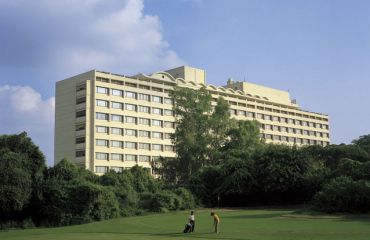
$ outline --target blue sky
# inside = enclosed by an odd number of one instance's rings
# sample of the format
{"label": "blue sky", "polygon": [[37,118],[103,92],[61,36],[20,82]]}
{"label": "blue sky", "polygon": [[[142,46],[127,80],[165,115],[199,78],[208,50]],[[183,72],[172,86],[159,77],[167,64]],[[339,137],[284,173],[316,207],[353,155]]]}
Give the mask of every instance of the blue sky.
{"label": "blue sky", "polygon": [[55,81],[95,68],[122,74],[148,73],[186,64],[207,70],[207,83],[223,86],[229,77],[239,80],[245,80],[289,91],[303,109],[330,114],[332,144],[347,143],[361,135],[370,134],[370,93],[370,1],[314,0],[307,1],[271,0],[121,0],[54,1],[42,0],[29,1],[23,0],[1,0],[0,8],[0,134],[27,131],[46,154],[49,166],[53,161],[53,138]]}

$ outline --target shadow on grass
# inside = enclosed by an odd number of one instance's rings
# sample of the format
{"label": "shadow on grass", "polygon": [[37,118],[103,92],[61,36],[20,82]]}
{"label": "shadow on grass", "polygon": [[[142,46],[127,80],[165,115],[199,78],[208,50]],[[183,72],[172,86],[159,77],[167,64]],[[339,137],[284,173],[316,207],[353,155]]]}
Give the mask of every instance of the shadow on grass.
{"label": "shadow on grass", "polygon": [[369,223],[370,225],[370,214],[360,214],[338,213],[327,213],[310,210],[304,209],[300,210],[298,210],[293,212],[289,214],[282,214],[282,216],[280,217],[287,218],[295,219],[318,220],[331,220],[335,221],[352,222],[358,222]]}
{"label": "shadow on grass", "polygon": [[[216,234],[209,232],[189,233],[180,233],[176,232],[170,233],[155,233],[131,232],[127,233],[111,232],[95,232],[93,233],[100,234],[107,234],[128,235],[136,235],[152,237],[160,237],[175,238],[177,239],[181,237],[185,238],[206,239],[215,239],[234,240],[250,240],[247,238],[224,237],[223,238],[222,233]],[[80,234],[83,233],[91,234],[93,232],[79,232]]]}
{"label": "shadow on grass", "polygon": [[283,213],[269,213],[265,214],[247,214],[243,215],[229,216],[223,216],[223,218],[228,219],[226,218],[239,219],[263,219],[279,217],[285,214]]}

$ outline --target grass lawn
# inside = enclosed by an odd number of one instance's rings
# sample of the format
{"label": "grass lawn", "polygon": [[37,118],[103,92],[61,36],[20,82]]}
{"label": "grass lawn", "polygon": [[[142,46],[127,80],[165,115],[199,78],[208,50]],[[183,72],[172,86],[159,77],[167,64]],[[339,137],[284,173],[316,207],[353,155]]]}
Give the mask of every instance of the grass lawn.
{"label": "grass lawn", "polygon": [[202,210],[196,211],[196,226],[195,233],[183,234],[182,231],[187,220],[189,212],[177,212],[162,214],[153,214],[145,216],[123,218],[87,224],[66,227],[0,231],[0,239],[49,240],[57,239],[64,240],[131,240],[154,239],[219,239],[230,240],[251,239],[288,240],[313,239],[334,240],[349,239],[353,240],[357,239],[370,240],[370,215],[314,215],[299,213],[294,210],[224,210],[216,211],[219,215],[221,219],[219,234],[211,233],[212,227],[212,220],[209,210]]}

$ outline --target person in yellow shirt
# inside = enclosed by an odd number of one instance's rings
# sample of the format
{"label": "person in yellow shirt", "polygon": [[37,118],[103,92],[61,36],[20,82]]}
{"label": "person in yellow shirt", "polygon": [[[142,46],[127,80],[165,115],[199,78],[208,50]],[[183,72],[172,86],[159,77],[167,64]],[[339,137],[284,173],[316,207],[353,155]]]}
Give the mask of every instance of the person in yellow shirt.
{"label": "person in yellow shirt", "polygon": [[213,227],[214,225],[214,232],[217,233],[218,233],[218,229],[220,221],[220,219],[218,215],[214,212],[212,210],[211,215],[213,218],[214,222]]}

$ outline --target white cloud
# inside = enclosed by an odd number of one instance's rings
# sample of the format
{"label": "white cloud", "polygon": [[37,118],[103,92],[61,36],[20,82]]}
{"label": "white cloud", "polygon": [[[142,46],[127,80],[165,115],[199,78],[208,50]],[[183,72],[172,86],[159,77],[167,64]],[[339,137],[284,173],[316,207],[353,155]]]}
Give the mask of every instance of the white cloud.
{"label": "white cloud", "polygon": [[54,120],[55,101],[54,97],[44,100],[42,99],[40,94],[32,88],[28,86],[19,86],[5,85],[0,87],[0,134],[10,134],[19,133],[25,131],[31,136],[36,144],[40,145],[41,149],[45,149],[44,153],[45,153],[50,165],[53,158],[53,142]]}
{"label": "white cloud", "polygon": [[[15,64],[37,67],[48,67],[58,71],[64,71],[66,76],[82,71],[94,68],[125,74],[147,71],[162,70],[183,64],[185,62],[170,48],[169,43],[164,40],[160,21],[158,17],[150,15],[144,13],[144,5],[142,0],[116,0],[72,1],[68,0],[60,1],[39,0],[35,1],[16,1],[12,0],[13,4],[6,4],[9,0],[0,3],[0,21],[7,22],[15,22],[18,27],[0,26],[6,28],[8,34],[1,36],[7,38],[3,47],[4,51],[0,59],[0,63]],[[13,15],[5,14],[5,11],[17,13]],[[17,55],[17,60],[14,56],[15,51]],[[13,37],[19,37],[14,41]],[[22,18],[17,17],[22,14]]]}
{"label": "white cloud", "polygon": [[[86,0],[82,1],[68,0],[59,0],[55,1],[45,0],[1,0],[0,5],[0,25],[1,33],[0,56],[0,74],[7,77],[0,78],[0,134],[27,131],[33,139],[47,156],[49,166],[53,161],[54,98],[43,99],[41,94],[33,89],[33,87],[50,96],[54,90],[52,87],[56,81],[93,68],[127,75],[142,72],[146,73],[158,70],[162,70],[184,64],[183,60],[171,49],[169,44],[164,38],[160,19],[156,16],[145,14],[143,0]],[[28,86],[14,86],[20,83]]]}

